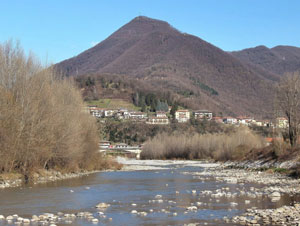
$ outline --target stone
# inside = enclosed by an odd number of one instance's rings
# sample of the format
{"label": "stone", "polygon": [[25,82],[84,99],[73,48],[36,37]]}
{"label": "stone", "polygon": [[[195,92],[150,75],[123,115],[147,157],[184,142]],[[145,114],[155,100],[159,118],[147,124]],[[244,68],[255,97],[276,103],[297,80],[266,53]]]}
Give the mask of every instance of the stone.
{"label": "stone", "polygon": [[139,215],[143,216],[147,216],[147,212],[140,212]]}
{"label": "stone", "polygon": [[8,221],[12,221],[14,219],[13,216],[7,216],[6,219]]}
{"label": "stone", "polygon": [[282,195],[278,192],[274,192],[269,195],[271,197],[280,197]]}
{"label": "stone", "polygon": [[30,220],[26,218],[24,220],[23,218],[23,223],[26,224],[30,224]]}
{"label": "stone", "polygon": [[99,221],[99,220],[95,218],[93,219],[92,220],[93,223],[98,223]]}
{"label": "stone", "polygon": [[197,209],[197,206],[192,206],[185,208],[189,211],[197,211],[198,207]]}
{"label": "stone", "polygon": [[96,208],[103,209],[105,209],[109,207],[111,205],[106,203],[102,202],[104,203],[98,203],[100,204],[96,205]]}
{"label": "stone", "polygon": [[58,212],[57,215],[59,216],[63,216],[65,214],[61,212]]}
{"label": "stone", "polygon": [[23,220],[23,218],[22,217],[18,217],[17,220],[18,221],[22,222]]}

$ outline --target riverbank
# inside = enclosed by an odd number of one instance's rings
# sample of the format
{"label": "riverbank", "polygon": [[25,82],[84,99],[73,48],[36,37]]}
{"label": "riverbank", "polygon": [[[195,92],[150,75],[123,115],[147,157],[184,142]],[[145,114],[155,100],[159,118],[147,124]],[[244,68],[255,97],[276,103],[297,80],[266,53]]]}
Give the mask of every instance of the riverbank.
{"label": "riverbank", "polygon": [[[238,223],[242,225],[271,225],[269,224],[276,225],[287,225],[285,226],[299,225],[300,213],[300,203],[296,203],[290,206],[284,206],[274,209],[260,209],[252,208],[247,210],[243,215],[234,217],[232,219],[232,223]],[[228,223],[231,220],[227,220]]]}
{"label": "riverbank", "polygon": [[123,167],[121,171],[128,171],[149,170],[157,170],[168,169],[168,166],[174,165],[181,166],[204,167],[202,168],[216,167],[220,165],[220,163],[216,163],[209,160],[203,160],[199,161],[191,160],[143,160],[129,159],[121,157],[118,157],[117,160]]}
{"label": "riverbank", "polygon": [[291,178],[283,174],[277,173],[272,172],[274,171],[259,171],[246,169],[228,168],[229,165],[231,167],[235,164],[231,163],[224,163],[212,168],[205,168],[202,172],[198,172],[188,173],[196,177],[198,176],[202,178],[204,176],[208,178],[212,177],[216,180],[225,182],[231,184],[259,183],[262,187],[258,190],[254,190],[254,195],[261,194],[267,195],[271,197],[274,192],[280,193],[275,196],[280,198],[280,194],[286,194],[291,195],[300,194],[300,179]]}
{"label": "riverbank", "polygon": [[[39,173],[35,173],[33,174],[34,180],[29,183],[36,184],[46,183],[50,182],[62,180],[69,179],[86,176],[101,171],[86,171],[70,173],[62,173],[58,171],[52,170],[46,171],[48,170],[42,170],[44,171],[39,171]],[[5,175],[0,181],[0,189],[12,187],[18,187],[24,185],[24,181],[22,175],[16,174],[10,174],[10,178],[5,179],[6,177]]]}
{"label": "riverbank", "polygon": [[[184,173],[193,175],[195,179],[210,180],[213,178],[217,181],[224,182],[228,184],[244,185],[250,183],[256,183],[260,185],[260,187],[250,187],[250,191],[246,191],[240,190],[233,194],[227,192],[221,189],[215,191],[209,194],[210,197],[215,198],[229,197],[234,196],[237,198],[244,196],[248,197],[245,203],[250,203],[252,199],[260,198],[265,196],[275,203],[280,203],[282,197],[290,197],[299,196],[300,192],[300,179],[290,177],[285,173],[279,173],[282,170],[292,170],[300,164],[296,161],[276,162],[250,161],[243,162],[230,162],[222,163],[215,167],[211,168],[206,168],[201,172]],[[288,205],[281,206],[273,209],[268,208],[264,209],[259,209],[255,207],[247,209],[245,213],[231,218],[224,218],[225,223],[229,223],[247,225],[298,225],[300,217],[300,204],[296,202],[292,202]],[[273,169],[281,169],[278,173]]]}
{"label": "riverbank", "polygon": [[140,160],[121,158],[117,158],[117,161],[123,165],[122,171],[154,170],[162,170],[167,168],[172,165],[185,166],[200,167],[204,170],[200,172],[187,173],[195,176],[208,177],[212,177],[219,181],[226,182],[232,184],[257,183],[263,185],[260,191],[269,196],[275,192],[292,195],[296,194],[300,194],[300,179],[291,177],[284,173],[283,172],[294,169],[294,168],[299,166],[299,163],[295,161],[277,162],[252,161],[234,162],[229,161],[224,163],[220,162],[215,162],[207,160],[200,161],[186,160]]}
{"label": "riverbank", "polygon": [[[285,161],[277,161],[273,160],[269,161],[262,160],[235,162],[230,161],[223,163],[215,163],[208,161],[187,161],[183,160],[179,161],[173,160],[127,160],[121,159],[122,164],[124,164],[124,170],[152,170],[165,169],[161,166],[180,165],[204,167],[202,172],[184,172],[182,173],[192,175],[196,179],[201,179],[203,182],[212,180],[212,177],[215,181],[226,183],[230,185],[245,185],[251,183],[259,184],[259,187],[251,187],[247,190],[241,189],[234,193],[226,191],[229,187],[218,189],[212,192],[204,191],[200,191],[201,194],[211,199],[219,199],[231,197],[238,199],[246,196],[245,204],[253,203],[253,199],[260,199],[265,196],[277,205],[285,197],[292,197],[300,195],[300,179],[290,177],[286,172],[291,172],[299,167],[299,163],[293,160]],[[270,208],[260,209],[253,207],[246,210],[244,214],[228,218],[224,217],[224,223],[247,225],[296,225],[299,221],[300,217],[299,213],[300,209],[300,204],[291,202],[290,204],[271,209]],[[233,202],[230,205],[238,207],[239,203]]]}
{"label": "riverbank", "polygon": [[[122,168],[122,164],[113,159],[109,159],[103,167],[103,169],[99,170],[80,170],[77,172],[63,172],[56,170],[44,170],[46,169],[38,170],[31,174],[30,180],[27,182],[30,184],[39,184],[57,181],[75,178],[87,176],[94,173],[101,172],[105,172],[119,170]],[[23,175],[18,173],[8,173],[6,174],[0,174],[0,189],[8,188],[13,187],[17,187],[21,186],[25,184],[25,180]]]}

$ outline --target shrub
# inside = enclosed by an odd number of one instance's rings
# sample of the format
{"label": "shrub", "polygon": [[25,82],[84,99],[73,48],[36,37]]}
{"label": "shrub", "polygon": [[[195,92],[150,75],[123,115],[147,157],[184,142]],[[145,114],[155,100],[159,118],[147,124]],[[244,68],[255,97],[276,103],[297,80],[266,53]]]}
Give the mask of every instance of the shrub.
{"label": "shrub", "polygon": [[244,157],[248,151],[254,148],[260,148],[264,146],[264,139],[250,131],[248,128],[239,128],[236,132],[225,134],[226,133],[218,134],[206,134],[202,135],[198,134],[193,135],[185,134],[178,134],[170,135],[163,133],[156,136],[152,139],[145,143],[141,157],[145,159],[170,159],[174,158],[191,159],[211,158],[223,161],[233,159],[240,159]]}

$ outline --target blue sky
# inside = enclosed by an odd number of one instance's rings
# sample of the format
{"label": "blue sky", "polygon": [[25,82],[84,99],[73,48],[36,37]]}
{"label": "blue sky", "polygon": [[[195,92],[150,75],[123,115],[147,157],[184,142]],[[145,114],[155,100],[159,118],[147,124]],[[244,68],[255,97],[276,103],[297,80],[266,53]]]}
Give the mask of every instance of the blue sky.
{"label": "blue sky", "polygon": [[195,35],[227,51],[238,50],[259,45],[264,45],[271,47],[278,45],[290,45],[300,47],[300,0],[294,0],[105,0],[50,0],[46,1],[34,0],[0,0],[0,25],[1,29],[0,36],[0,43],[12,38],[20,41],[26,52],[31,51],[41,58],[42,62],[55,63],[76,55],[108,37],[112,33],[135,17],[141,15],[167,21],[173,26],[181,31]]}

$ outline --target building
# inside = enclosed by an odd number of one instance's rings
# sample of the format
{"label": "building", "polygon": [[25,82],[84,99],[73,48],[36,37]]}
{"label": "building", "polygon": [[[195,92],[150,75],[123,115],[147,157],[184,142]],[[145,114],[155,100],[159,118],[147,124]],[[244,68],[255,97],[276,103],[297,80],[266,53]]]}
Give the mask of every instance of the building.
{"label": "building", "polygon": [[117,144],[113,147],[116,149],[124,149],[125,147],[125,149],[129,147],[130,146],[124,143],[120,143],[118,144]]}
{"label": "building", "polygon": [[218,123],[224,123],[223,120],[223,118],[221,117],[213,117],[212,120]]}
{"label": "building", "polygon": [[166,112],[161,111],[157,111],[155,116],[151,116],[147,119],[146,123],[148,124],[165,125],[169,124],[170,123],[168,118],[166,114]]}
{"label": "building", "polygon": [[266,127],[274,127],[272,122],[268,121],[270,120],[267,120],[263,121],[263,126]]}
{"label": "building", "polygon": [[114,109],[105,109],[104,112],[104,117],[113,117],[115,113],[119,112],[118,111]]}
{"label": "building", "polygon": [[206,119],[207,120],[212,120],[213,117],[213,113],[207,110],[197,110],[199,111],[195,111],[194,114],[195,119],[202,120]]}
{"label": "building", "polygon": [[259,120],[256,120],[252,121],[252,125],[253,124],[257,126],[261,126],[260,127],[264,126],[264,122]]}
{"label": "building", "polygon": [[238,121],[236,118],[230,117],[224,117],[223,120],[224,123],[227,124],[231,124],[235,125],[239,122]]}
{"label": "building", "polygon": [[129,112],[128,117],[130,118],[128,119],[137,120],[146,120],[147,118],[147,114],[142,112]]}
{"label": "building", "polygon": [[99,144],[100,149],[106,149],[110,147],[111,145],[112,144],[108,141],[101,141]]}
{"label": "building", "polygon": [[249,126],[253,121],[254,123],[254,119],[250,117],[244,116],[239,116],[238,118],[237,116],[237,121],[239,125],[244,125]]}
{"label": "building", "polygon": [[120,120],[123,119],[128,119],[129,117],[129,113],[127,109],[122,108],[120,109],[116,112],[114,113],[114,117]]}
{"label": "building", "polygon": [[187,110],[177,110],[175,113],[175,118],[179,123],[183,123],[188,121],[190,118],[190,112]]}
{"label": "building", "polygon": [[166,112],[162,111],[157,111],[156,113],[156,117],[167,117]]}
{"label": "building", "polygon": [[288,124],[288,120],[286,118],[282,117],[278,117],[277,119],[276,117],[276,127],[279,128],[288,128],[289,127]]}
{"label": "building", "polygon": [[88,106],[90,114],[93,116],[98,118],[103,117],[104,110],[103,108],[99,108],[96,106]]}
{"label": "building", "polygon": [[158,117],[154,116],[156,117],[149,117],[146,122],[148,124],[162,125],[166,125],[169,124],[169,120],[168,117]]}

